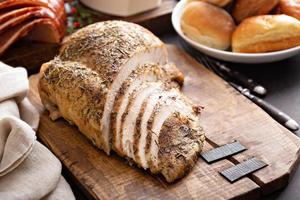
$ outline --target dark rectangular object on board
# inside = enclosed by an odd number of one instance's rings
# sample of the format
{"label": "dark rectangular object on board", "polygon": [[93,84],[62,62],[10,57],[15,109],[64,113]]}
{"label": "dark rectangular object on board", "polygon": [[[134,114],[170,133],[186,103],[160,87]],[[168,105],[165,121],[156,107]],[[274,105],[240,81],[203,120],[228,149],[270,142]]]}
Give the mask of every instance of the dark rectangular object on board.
{"label": "dark rectangular object on board", "polygon": [[241,163],[224,170],[219,173],[222,175],[228,180],[232,183],[233,182],[245,176],[262,168],[267,166],[267,164],[262,161],[257,159],[258,158],[252,158],[250,159],[245,161]]}
{"label": "dark rectangular object on board", "polygon": [[224,145],[213,149],[209,151],[205,152],[202,153],[201,156],[206,162],[211,163],[225,158],[236,154],[246,150],[246,148],[237,141],[235,141],[235,142]]}

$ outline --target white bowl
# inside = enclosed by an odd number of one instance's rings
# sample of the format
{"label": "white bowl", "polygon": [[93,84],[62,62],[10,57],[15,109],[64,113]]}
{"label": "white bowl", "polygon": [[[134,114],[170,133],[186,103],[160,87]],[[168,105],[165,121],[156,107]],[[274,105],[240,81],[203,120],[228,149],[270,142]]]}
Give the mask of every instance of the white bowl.
{"label": "white bowl", "polygon": [[251,64],[260,63],[266,63],[278,61],[294,56],[300,53],[300,46],[299,46],[285,50],[278,51],[266,53],[238,53],[227,51],[220,50],[205,46],[196,42],[189,38],[182,32],[181,28],[180,21],[184,8],[187,3],[187,0],[181,0],[175,7],[172,13],[172,23],[174,28],[181,38],[196,49],[203,53],[215,58],[226,61],[238,63],[253,63]]}
{"label": "white bowl", "polygon": [[161,0],[80,0],[82,3],[91,8],[98,11],[108,14],[117,16],[126,17],[140,13],[146,11],[153,9],[157,7],[161,4]]}

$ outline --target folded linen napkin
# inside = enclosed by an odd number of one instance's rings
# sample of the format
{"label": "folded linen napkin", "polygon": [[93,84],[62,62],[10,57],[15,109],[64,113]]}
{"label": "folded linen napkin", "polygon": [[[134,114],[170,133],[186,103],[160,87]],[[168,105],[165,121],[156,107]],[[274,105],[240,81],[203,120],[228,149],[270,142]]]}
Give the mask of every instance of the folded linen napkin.
{"label": "folded linen napkin", "polygon": [[35,131],[37,130],[39,121],[39,114],[26,97],[29,86],[26,69],[22,68],[13,68],[0,62],[0,199],[13,200],[36,200],[41,199],[46,200],[75,199],[70,187],[61,175],[61,163],[49,150],[36,140]]}

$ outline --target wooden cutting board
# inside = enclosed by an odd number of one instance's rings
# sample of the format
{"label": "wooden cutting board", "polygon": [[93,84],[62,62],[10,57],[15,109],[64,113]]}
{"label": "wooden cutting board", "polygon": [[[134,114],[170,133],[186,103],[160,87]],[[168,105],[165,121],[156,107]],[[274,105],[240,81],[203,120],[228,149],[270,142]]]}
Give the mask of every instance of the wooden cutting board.
{"label": "wooden cutting board", "polygon": [[[236,91],[225,82],[197,62],[177,47],[168,45],[168,49],[170,61],[174,62],[185,75],[185,83],[183,87],[183,92],[197,103],[205,107],[202,117],[202,124],[206,132],[207,139],[205,145],[205,150],[237,140],[247,147],[247,150],[233,157],[209,165],[200,158],[193,170],[184,178],[172,184],[168,184],[159,176],[153,176],[146,172],[135,167],[131,167],[121,158],[114,154],[110,157],[93,147],[84,136],[80,134],[76,127],[70,125],[63,119],[53,122],[48,117],[48,113],[44,111],[39,99],[37,89],[38,75],[30,77],[30,99],[42,113],[38,135],[39,139],[50,148],[61,161],[77,183],[87,195],[94,199],[199,199],[255,199],[279,189],[287,185],[299,161],[300,140],[295,135],[276,122],[262,110]],[[220,171],[253,156],[259,158],[269,165],[265,168],[232,184],[219,175]]]}

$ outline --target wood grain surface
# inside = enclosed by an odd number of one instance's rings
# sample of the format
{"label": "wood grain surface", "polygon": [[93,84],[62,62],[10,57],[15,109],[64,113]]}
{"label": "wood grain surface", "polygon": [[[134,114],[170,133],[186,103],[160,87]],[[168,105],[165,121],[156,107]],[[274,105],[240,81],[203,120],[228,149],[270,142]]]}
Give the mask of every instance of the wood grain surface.
{"label": "wood grain surface", "polygon": [[[37,89],[38,75],[30,77],[30,99],[42,114],[38,135],[39,139],[49,147],[62,162],[81,188],[93,199],[256,199],[263,195],[268,194],[286,185],[298,163],[299,157],[300,142],[298,138],[271,118],[262,110],[232,88],[230,86],[175,46],[168,46],[169,57],[185,75],[185,83],[183,87],[183,92],[197,103],[205,107],[202,116],[202,124],[206,132],[207,139],[205,145],[205,150],[237,140],[249,149],[229,159],[217,162],[209,165],[199,158],[198,162],[191,172],[184,178],[172,184],[168,184],[159,176],[154,176],[134,166],[130,167],[125,160],[114,154],[109,157],[92,146],[84,136],[80,134],[76,127],[70,125],[63,119],[53,122],[48,118],[48,113],[44,111],[39,99]],[[269,166],[232,184],[219,175],[220,171],[253,156],[257,157],[267,163]]]}

